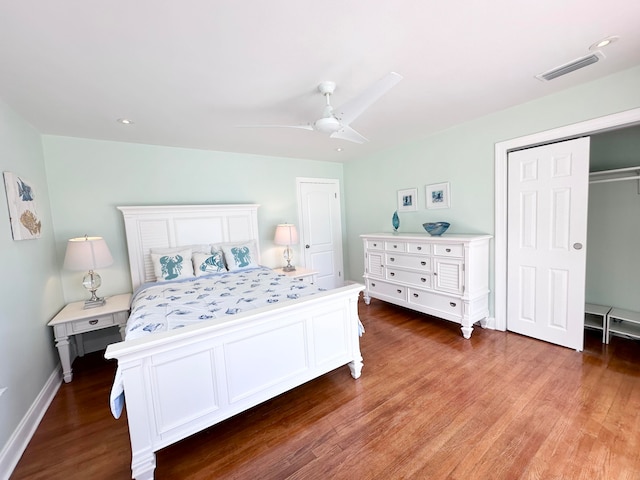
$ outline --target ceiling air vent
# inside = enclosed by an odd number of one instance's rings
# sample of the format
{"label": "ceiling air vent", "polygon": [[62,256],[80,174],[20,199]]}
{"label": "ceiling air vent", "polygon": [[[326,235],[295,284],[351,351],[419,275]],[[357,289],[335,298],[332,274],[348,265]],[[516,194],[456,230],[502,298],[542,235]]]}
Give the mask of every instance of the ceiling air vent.
{"label": "ceiling air vent", "polygon": [[594,53],[581,57],[570,62],[535,76],[541,81],[549,81],[556,78],[582,68],[597,62],[601,59],[605,58],[603,53],[599,51],[594,52]]}

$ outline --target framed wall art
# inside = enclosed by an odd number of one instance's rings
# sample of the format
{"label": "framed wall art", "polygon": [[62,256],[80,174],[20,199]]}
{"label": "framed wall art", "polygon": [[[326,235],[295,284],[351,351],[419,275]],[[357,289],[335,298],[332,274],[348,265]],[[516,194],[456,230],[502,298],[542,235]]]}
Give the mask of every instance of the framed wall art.
{"label": "framed wall art", "polygon": [[35,200],[36,196],[33,185],[27,180],[10,172],[3,172],[12,233],[14,240],[23,240],[39,238],[41,235],[41,221],[38,214]]}
{"label": "framed wall art", "polygon": [[398,195],[397,199],[398,203],[397,211],[399,212],[416,211],[418,198],[417,197],[417,188],[413,188],[409,189],[398,190]]}
{"label": "framed wall art", "polygon": [[449,182],[435,184],[429,185],[426,186],[426,208],[431,209],[450,208],[450,187]]}

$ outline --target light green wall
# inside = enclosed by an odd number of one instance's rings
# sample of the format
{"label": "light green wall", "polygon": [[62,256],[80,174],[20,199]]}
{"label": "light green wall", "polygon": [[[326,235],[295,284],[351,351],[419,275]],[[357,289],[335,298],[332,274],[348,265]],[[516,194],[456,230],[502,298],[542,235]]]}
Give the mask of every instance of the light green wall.
{"label": "light green wall", "polygon": [[0,453],[53,372],[58,361],[51,330],[46,324],[64,304],[55,254],[54,234],[50,211],[49,198],[40,134],[12,111],[5,103],[0,100],[0,166],[2,171],[10,171],[30,181],[35,188],[35,200],[42,223],[42,236],[37,239],[14,241],[12,237],[4,185],[0,197],[0,262],[3,271],[0,292],[0,388],[8,387],[0,399]]}
{"label": "light green wall", "polygon": [[[494,233],[494,145],[499,142],[626,110],[640,106],[640,66],[629,70],[472,121],[425,138],[345,165],[345,197],[349,259],[348,272],[352,280],[360,279],[363,272],[363,249],[359,234],[391,230],[391,217],[396,207],[397,190],[417,187],[419,192],[419,211],[400,214],[400,232],[413,232],[422,231],[421,223],[442,220],[452,223],[449,233]],[[430,211],[425,208],[424,191],[426,184],[445,182],[451,183],[451,209]],[[491,289],[493,289],[495,274],[491,260]],[[540,88],[544,89],[546,84],[540,82]]]}
{"label": "light green wall", "polygon": [[[618,307],[634,311],[640,311],[640,247],[640,198],[638,181],[623,181],[612,183],[591,184],[589,190],[586,302]],[[640,166],[640,151],[638,151],[638,162]]]}
{"label": "light green wall", "polygon": [[[135,144],[52,136],[43,136],[48,181],[50,186],[58,265],[61,269],[67,239],[85,234],[103,236],[107,242],[114,258],[114,265],[98,272],[102,278],[102,285],[98,294],[107,295],[129,291],[131,287],[122,216],[115,206],[130,205],[233,203],[257,203],[261,205],[258,212],[262,258],[262,263],[269,266],[282,266],[282,248],[272,245],[275,225],[286,221],[297,223],[296,177],[333,178],[343,183],[343,165],[335,163]],[[62,271],[62,281],[66,302],[85,298],[87,294],[81,285],[82,273]],[[295,258],[300,258],[299,250],[294,252]]]}

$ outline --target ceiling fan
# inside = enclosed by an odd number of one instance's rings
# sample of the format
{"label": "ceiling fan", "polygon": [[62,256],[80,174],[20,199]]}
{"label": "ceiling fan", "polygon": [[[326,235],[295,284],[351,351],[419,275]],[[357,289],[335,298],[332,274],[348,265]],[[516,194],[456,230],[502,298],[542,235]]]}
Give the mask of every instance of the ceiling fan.
{"label": "ceiling fan", "polygon": [[338,108],[334,108],[331,104],[331,96],[335,90],[337,83],[330,81],[323,81],[318,86],[318,91],[325,96],[326,103],[321,117],[312,123],[301,125],[260,125],[256,127],[269,127],[294,128],[317,131],[328,134],[332,138],[342,139],[361,144],[369,140],[352,128],[350,124],[375,102],[400,81],[403,77],[397,73],[390,72],[361,93]]}

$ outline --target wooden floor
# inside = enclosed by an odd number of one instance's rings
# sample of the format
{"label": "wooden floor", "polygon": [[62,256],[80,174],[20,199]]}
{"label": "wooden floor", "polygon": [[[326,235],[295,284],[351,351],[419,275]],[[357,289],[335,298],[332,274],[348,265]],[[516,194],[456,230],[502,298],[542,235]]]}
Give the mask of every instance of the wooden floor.
{"label": "wooden floor", "polygon": [[[361,341],[365,365],[361,379],[355,381],[345,366],[157,453],[156,479],[465,479],[640,479],[640,342],[613,337],[610,346],[603,346],[598,333],[586,332],[585,351],[580,353],[513,334],[476,328],[470,341],[462,338],[458,325],[371,300],[371,306],[360,304],[360,316],[367,330]],[[108,409],[108,393],[116,366],[93,353],[75,361],[73,383],[62,385],[11,479],[130,479],[130,454],[126,419],[113,420]]]}

